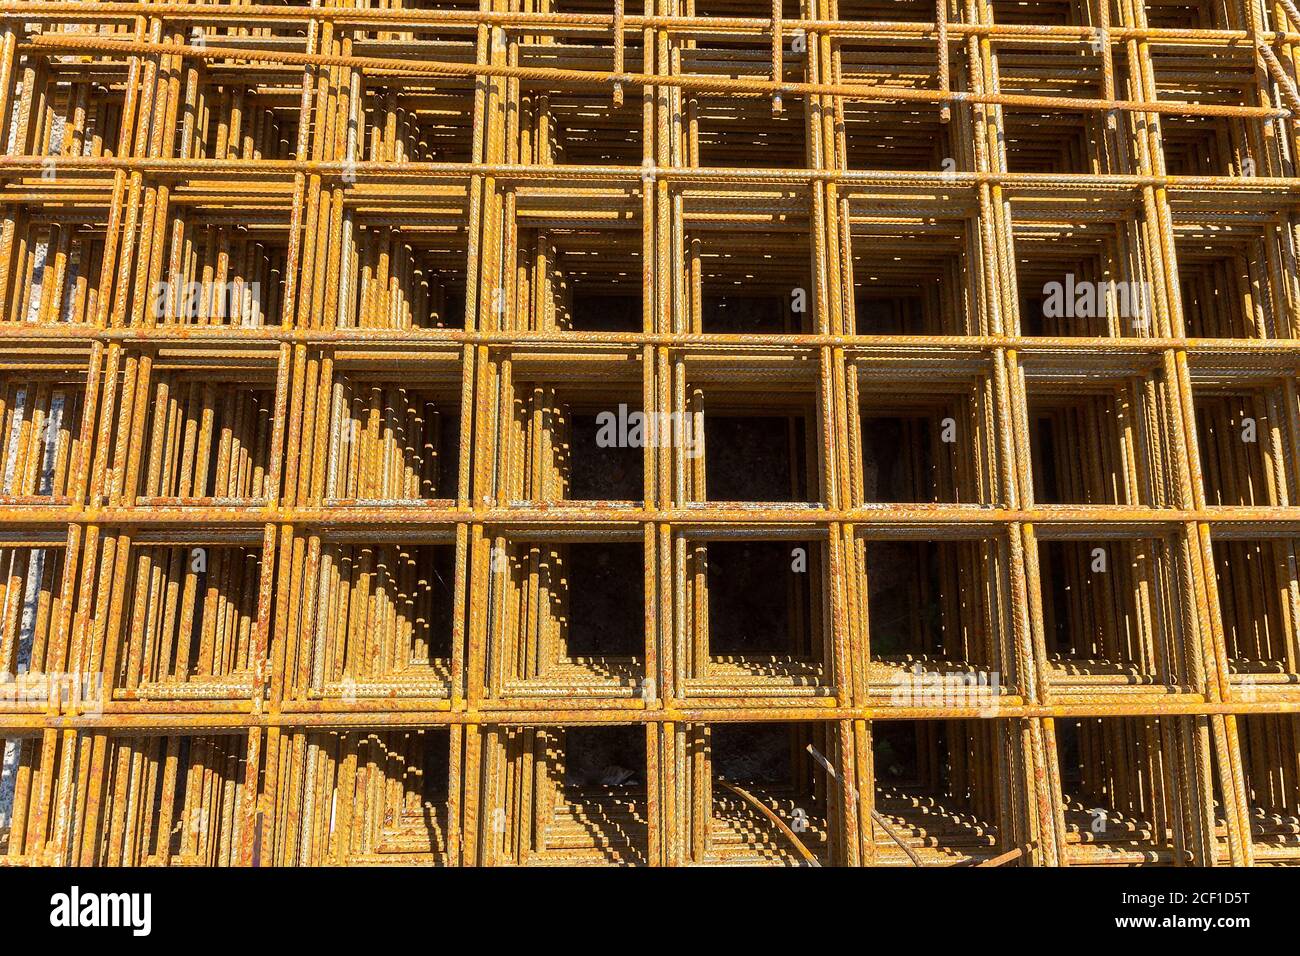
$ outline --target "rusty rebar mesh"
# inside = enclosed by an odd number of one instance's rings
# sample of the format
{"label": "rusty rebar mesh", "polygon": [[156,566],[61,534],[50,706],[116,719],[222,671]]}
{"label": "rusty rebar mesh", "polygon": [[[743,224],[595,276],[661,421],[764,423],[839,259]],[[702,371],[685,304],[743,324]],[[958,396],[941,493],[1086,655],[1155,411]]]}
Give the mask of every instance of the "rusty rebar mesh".
{"label": "rusty rebar mesh", "polygon": [[9,864],[764,864],[879,865],[1250,864],[1300,861],[1300,455],[1296,80],[1300,14],[1290,0],[873,1],[869,0],[359,0],[351,5],[7,2],[0,7],[0,859]]}

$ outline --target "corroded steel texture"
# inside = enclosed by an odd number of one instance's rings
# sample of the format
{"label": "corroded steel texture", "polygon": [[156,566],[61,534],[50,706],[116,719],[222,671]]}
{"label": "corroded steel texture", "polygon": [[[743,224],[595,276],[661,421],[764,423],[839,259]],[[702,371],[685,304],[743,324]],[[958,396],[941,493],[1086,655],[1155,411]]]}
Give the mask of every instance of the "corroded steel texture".
{"label": "corroded steel texture", "polygon": [[357,0],[349,4],[7,2],[0,4],[0,863],[15,865],[695,864],[885,865],[1258,864],[1300,860],[1300,451],[1296,9],[1291,1],[699,0]]}

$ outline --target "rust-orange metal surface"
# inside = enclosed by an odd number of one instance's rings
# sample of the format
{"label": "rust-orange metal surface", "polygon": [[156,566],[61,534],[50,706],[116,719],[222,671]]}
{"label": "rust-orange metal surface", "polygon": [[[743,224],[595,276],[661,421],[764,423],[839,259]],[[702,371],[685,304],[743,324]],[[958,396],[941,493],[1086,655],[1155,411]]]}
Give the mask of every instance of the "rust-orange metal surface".
{"label": "rust-orange metal surface", "polygon": [[[881,0],[359,0],[346,4],[5,2],[0,12],[0,863],[13,865],[703,864],[869,865],[1272,864],[1300,861],[1300,363],[1296,85],[1300,14],[1290,0]],[[630,413],[658,423],[610,459],[592,426]]]}

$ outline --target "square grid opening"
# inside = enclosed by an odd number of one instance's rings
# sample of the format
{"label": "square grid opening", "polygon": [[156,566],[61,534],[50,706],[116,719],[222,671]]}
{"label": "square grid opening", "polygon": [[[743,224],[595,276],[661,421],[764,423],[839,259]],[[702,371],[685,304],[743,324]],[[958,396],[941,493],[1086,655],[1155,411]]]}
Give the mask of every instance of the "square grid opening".
{"label": "square grid opening", "polygon": [[47,501],[69,501],[79,470],[86,464],[82,433],[86,391],[86,377],[67,373],[29,374],[0,370],[0,496],[16,501],[35,499]]}
{"label": "square grid opening", "polygon": [[925,720],[891,721],[876,720],[871,723],[871,758],[874,776],[872,835],[876,865],[912,866],[918,859],[924,865],[968,865],[996,855],[1000,845],[1001,809],[984,776],[997,764],[996,754],[1006,746],[1005,731],[1000,722],[988,720]]}
{"label": "square grid opening", "polygon": [[361,541],[312,539],[315,572],[303,598],[304,626],[310,639],[295,662],[296,682],[308,696],[351,701],[367,698],[439,698],[449,696],[453,648],[458,632],[455,615],[458,574],[456,547],[449,533],[410,540]]}
{"label": "square grid opening", "polygon": [[1179,718],[1137,717],[1086,717],[1057,719],[1054,724],[1066,839],[1062,861],[1069,865],[1128,864],[1171,864],[1174,860],[1174,830],[1177,825],[1177,781],[1172,739]]}
{"label": "square grid opening", "polygon": [[[448,851],[451,733],[444,727],[404,731],[312,733],[298,738],[314,759],[304,763],[301,777],[293,782],[302,799],[296,827],[284,834],[274,862],[279,865],[321,866],[445,865]],[[260,848],[263,865],[271,865],[271,848]]]}
{"label": "square grid opening", "polygon": [[[276,369],[252,365],[241,371],[212,369],[206,356],[152,362],[149,376],[133,398],[144,405],[142,440],[126,457],[125,481],[135,476],[135,484],[124,489],[142,503],[164,500],[197,503],[208,501],[265,501],[277,496],[272,459],[280,457],[275,446]],[[120,429],[130,423],[119,421]]]}
{"label": "square grid opening", "polygon": [[493,756],[502,770],[484,813],[484,840],[491,842],[496,858],[519,865],[574,864],[647,865],[649,853],[647,811],[647,733],[644,726],[637,724],[501,729]]}
{"label": "square grid opening", "polygon": [[889,380],[887,368],[876,369],[868,359],[851,370],[857,395],[856,422],[859,476],[855,476],[862,503],[869,505],[905,503],[976,503],[992,501],[998,492],[991,473],[992,439],[986,428],[992,410],[987,377],[982,374],[959,375],[939,369],[904,380]]}
{"label": "square grid opening", "polygon": [[704,770],[695,784],[702,789],[707,816],[703,846],[696,847],[697,861],[730,865],[802,866],[827,862],[829,852],[828,811],[828,786],[833,785],[812,752],[835,755],[833,730],[821,723],[720,723],[690,727],[688,756],[703,758]]}
{"label": "square grid opening", "polygon": [[488,564],[492,582],[490,604],[493,650],[490,656],[488,681],[492,692],[505,697],[626,698],[645,695],[646,623],[645,549],[639,537],[625,534],[586,540],[546,541],[499,537],[493,541]]}
{"label": "square grid opening", "polygon": [[108,305],[102,296],[107,213],[87,211],[81,214],[33,205],[5,204],[0,207],[0,323],[65,323],[75,325],[94,324]]}
{"label": "square grid opening", "polygon": [[830,630],[825,542],[790,536],[766,538],[750,535],[721,538],[696,537],[686,542],[684,607],[687,646],[678,649],[686,670],[686,693],[693,697],[722,698],[753,694],[807,696],[825,696],[829,691]]}
{"label": "square grid opening", "polygon": [[1300,619],[1294,587],[1298,557],[1296,540],[1289,537],[1236,536],[1220,533],[1213,536],[1212,547],[1218,608],[1234,691],[1251,698],[1271,688],[1284,688],[1300,684],[1300,641],[1297,629]]}
{"label": "square grid opening", "polygon": [[600,375],[601,384],[562,381],[543,384],[541,379],[521,379],[515,382],[511,419],[504,423],[506,448],[520,467],[504,479],[500,495],[513,504],[532,502],[587,502],[618,506],[638,504],[644,499],[644,479],[647,455],[672,437],[662,434],[659,420],[642,412],[642,384],[628,377],[636,368],[610,368]]}
{"label": "square grid opening", "polygon": [[1038,569],[1049,680],[1053,693],[1090,695],[1140,691],[1168,693],[1187,689],[1189,684],[1183,618],[1185,611],[1179,596],[1175,543],[1153,538],[1038,540]]}
{"label": "square grid opening", "polygon": [[261,602],[273,585],[274,567],[263,565],[264,551],[261,541],[245,543],[211,538],[183,544],[153,543],[144,538],[130,545],[122,604],[128,611],[117,648],[111,661],[114,697],[128,699],[249,697],[262,686],[259,677],[266,661],[269,622],[262,617]]}
{"label": "square grid opening", "polygon": [[366,367],[336,367],[330,396],[328,441],[323,490],[330,504],[360,504],[391,501],[412,502],[450,501],[457,499],[460,472],[461,390],[459,381],[433,370],[377,373]]}
{"label": "square grid opening", "polygon": [[812,258],[810,237],[802,227],[786,231],[687,229],[685,275],[690,297],[689,331],[708,334],[753,335],[807,334],[815,331],[816,309],[811,267]]}
{"label": "square grid opening", "polygon": [[67,597],[64,590],[67,559],[65,540],[51,540],[20,543],[0,540],[0,690],[16,692],[14,700],[4,702],[7,707],[30,698],[33,708],[44,706],[42,699],[56,689],[42,683],[31,689],[40,691],[34,697],[27,692],[25,676],[64,672],[68,654]]}
{"label": "square grid opening", "polygon": [[966,221],[925,217],[905,228],[887,222],[855,221],[852,228],[853,317],[850,331],[860,335],[964,335],[980,333],[981,317],[974,304],[977,300],[977,253]]}
{"label": "square grid opening", "polygon": [[967,706],[990,709],[996,707],[998,697],[1010,689],[1013,676],[1008,669],[1007,596],[998,567],[1003,558],[997,542],[991,539],[946,540],[863,537],[859,543],[866,580],[865,614],[870,693],[896,706]]}

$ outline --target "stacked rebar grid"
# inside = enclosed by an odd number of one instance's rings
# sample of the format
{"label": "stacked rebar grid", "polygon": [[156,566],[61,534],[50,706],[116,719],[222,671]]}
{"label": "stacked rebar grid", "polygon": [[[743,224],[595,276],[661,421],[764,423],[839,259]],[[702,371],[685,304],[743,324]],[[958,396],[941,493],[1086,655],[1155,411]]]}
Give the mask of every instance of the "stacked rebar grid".
{"label": "stacked rebar grid", "polygon": [[0,29],[0,863],[280,865],[809,863],[859,865],[1255,864],[1300,860],[1300,394],[1300,181],[1295,166],[1300,13],[1290,0],[773,0],[359,0],[352,3],[4,2]]}

